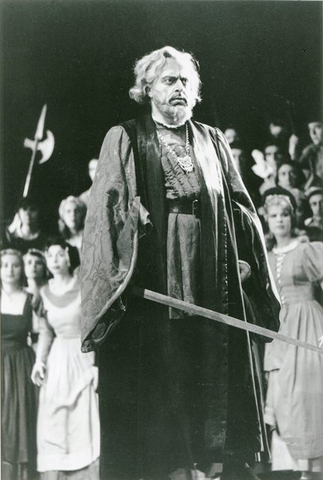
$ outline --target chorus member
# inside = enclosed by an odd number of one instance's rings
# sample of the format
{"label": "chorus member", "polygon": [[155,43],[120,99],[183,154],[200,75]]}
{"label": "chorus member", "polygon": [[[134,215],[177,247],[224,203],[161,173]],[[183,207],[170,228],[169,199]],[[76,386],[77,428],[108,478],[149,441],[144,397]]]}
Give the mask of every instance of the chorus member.
{"label": "chorus member", "polygon": [[[283,152],[281,148],[277,142],[270,141],[266,144],[263,150],[263,157],[259,151],[259,153],[262,158],[259,166],[262,167],[257,175],[259,175],[264,179],[263,183],[259,186],[259,192],[261,196],[269,189],[275,187],[277,180],[277,173],[278,167],[280,163],[284,157]],[[257,163],[258,150],[253,152],[253,155]],[[254,153],[257,152],[257,156],[255,158]]]}
{"label": "chorus member", "polygon": [[[266,405],[266,421],[274,430],[272,450],[272,470],[285,470],[291,468],[302,472],[301,480],[310,479],[312,472],[322,472],[323,448],[323,355],[275,340],[266,348],[265,369],[269,374],[268,389]],[[288,337],[295,338],[314,345],[323,345],[323,309],[315,299],[313,287],[323,281],[323,244],[319,242],[302,242],[295,235],[295,202],[289,192],[276,194],[273,190],[267,194],[265,202],[265,213],[274,246],[269,254],[269,260],[280,296],[282,307],[280,316],[281,324],[280,332]],[[284,459],[284,443],[287,447]]]}
{"label": "chorus member", "polygon": [[311,139],[311,143],[304,149],[299,159],[299,162],[306,175],[308,178],[306,186],[306,190],[312,186],[322,186],[323,174],[323,126],[322,122],[316,120],[308,123],[308,127],[309,135]]}
{"label": "chorus member", "polygon": [[298,229],[304,231],[305,227],[304,222],[310,212],[308,201],[304,192],[303,187],[306,179],[299,165],[295,162],[288,160],[283,160],[278,167],[277,174],[277,184],[278,186],[291,192],[296,201],[297,206],[295,214],[296,214],[296,225]]}
{"label": "chorus member", "polygon": [[260,201],[258,192],[260,184],[260,180],[254,173],[252,169],[252,161],[250,155],[248,155],[246,150],[242,143],[237,141],[235,141],[230,144],[230,146],[235,165],[242,179],[245,186],[255,205],[257,205]]}
{"label": "chorus member", "polygon": [[[191,120],[193,107],[200,98],[200,80],[196,62],[191,55],[168,46],[149,54],[138,61],[135,68],[136,82],[129,95],[136,101],[147,105],[149,113],[110,129],[102,146],[98,168],[91,190],[84,239],[81,268],[83,352],[99,347],[100,388],[99,393],[102,434],[101,477],[105,479],[162,479],[175,478],[183,472],[209,476],[223,471],[222,478],[255,478],[247,464],[260,449],[257,405],[249,338],[246,332],[236,330],[137,298],[125,291],[131,283],[192,303],[244,319],[242,281],[253,283],[250,292],[258,321],[272,329],[278,328],[278,303],[271,288],[259,222],[249,196],[235,167],[227,140],[221,131]],[[244,273],[240,279],[239,259],[246,261]]]}
{"label": "chorus member", "polygon": [[59,208],[59,230],[63,238],[71,245],[77,248],[80,253],[82,244],[84,225],[85,218],[86,214],[86,205],[78,198],[73,196],[69,196],[61,201]]}
{"label": "chorus member", "polygon": [[24,271],[27,285],[24,289],[32,295],[33,313],[33,330],[31,335],[33,347],[36,351],[39,329],[39,324],[38,326],[39,317],[42,313],[42,303],[40,293],[40,288],[46,284],[48,280],[48,272],[44,252],[37,249],[29,249],[23,257],[24,263]]}
{"label": "chorus member", "polygon": [[236,142],[240,142],[240,136],[237,130],[234,126],[229,126],[224,130],[224,134],[229,144],[231,145],[231,143]]}
{"label": "chorus member", "polygon": [[299,140],[298,136],[294,133],[290,134],[289,128],[284,120],[276,118],[271,121],[268,128],[269,132],[269,142],[271,141],[279,145],[286,156],[290,156],[293,161],[297,158],[299,149]]}
{"label": "chorus member", "polygon": [[80,325],[80,307],[81,303],[78,279],[71,273],[78,263],[78,251],[59,238],[53,238],[48,244],[45,251],[47,266],[53,277],[40,291],[46,316],[40,320],[40,333],[36,361],[32,375],[33,382],[40,387],[40,393],[37,432],[37,467],[42,480],[61,480],[61,472],[68,472],[68,478],[98,480],[99,436],[99,421],[96,389],[97,369],[94,365],[94,353],[81,354]]}
{"label": "chorus member", "polygon": [[[91,180],[91,182],[93,182],[97,166],[98,162],[98,158],[94,158],[90,160],[88,164],[88,173]],[[80,193],[79,199],[87,206],[88,204],[90,193],[91,188],[88,189],[81,194]]]}
{"label": "chorus member", "polygon": [[306,191],[306,195],[308,200],[312,215],[305,220],[305,227],[311,240],[323,241],[323,188],[313,186]]}
{"label": "chorus member", "polygon": [[28,345],[27,340],[32,328],[32,308],[31,295],[24,291],[23,287],[24,277],[24,268],[22,255],[19,251],[12,249],[1,250],[1,322],[2,356],[1,422],[2,444],[2,480],[34,480],[36,471],[36,390],[30,377],[35,358],[33,349]]}
{"label": "chorus member", "polygon": [[41,230],[40,223],[40,213],[39,208],[36,202],[28,198],[24,198],[19,203],[13,221],[7,228],[5,233],[6,237],[4,242],[4,246],[16,249],[24,253],[26,253],[28,249],[32,248],[43,249],[47,238],[47,235]]}
{"label": "chorus member", "polygon": [[268,141],[265,145],[264,149],[264,153],[265,161],[266,161],[271,165],[276,165],[276,169],[277,171],[277,167],[284,158],[284,153],[282,147],[277,142],[273,141]]}
{"label": "chorus member", "polygon": [[277,184],[283,188],[287,189],[293,193],[293,189],[297,189],[302,190],[305,183],[306,179],[299,165],[293,161],[287,160],[282,160],[279,165],[277,171]]}

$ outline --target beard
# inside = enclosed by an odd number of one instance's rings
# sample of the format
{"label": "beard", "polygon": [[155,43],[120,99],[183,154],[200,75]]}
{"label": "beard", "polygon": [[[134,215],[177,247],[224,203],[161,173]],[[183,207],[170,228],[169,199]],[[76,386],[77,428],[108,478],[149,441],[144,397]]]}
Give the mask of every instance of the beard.
{"label": "beard", "polygon": [[168,103],[164,103],[160,102],[158,98],[154,98],[154,103],[157,109],[162,115],[165,119],[167,124],[168,123],[171,125],[178,126],[182,125],[188,120],[192,117],[192,107],[188,105],[171,105]]}

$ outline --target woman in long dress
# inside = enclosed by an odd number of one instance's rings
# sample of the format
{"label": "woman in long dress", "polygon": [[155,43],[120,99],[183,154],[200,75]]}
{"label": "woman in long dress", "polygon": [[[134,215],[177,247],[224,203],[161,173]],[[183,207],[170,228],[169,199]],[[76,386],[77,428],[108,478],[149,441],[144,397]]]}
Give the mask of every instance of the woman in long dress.
{"label": "woman in long dress", "polygon": [[[301,480],[312,479],[312,472],[322,472],[323,461],[323,354],[274,340],[267,348],[265,363],[265,369],[269,374],[265,416],[266,422],[273,428],[272,447],[272,470],[281,470],[294,469],[302,472]],[[323,346],[323,309],[315,299],[313,288],[323,280],[323,242],[302,242],[292,234],[295,221],[292,195],[288,194],[272,194],[267,196],[265,204],[266,217],[275,247],[269,252],[269,261],[280,295],[282,305],[280,318],[281,324],[280,333],[314,345]]]}
{"label": "woman in long dress", "polygon": [[28,345],[27,340],[32,328],[32,308],[31,295],[23,290],[23,261],[21,252],[11,249],[1,251],[1,326],[2,348],[2,389],[1,393],[2,407],[1,414],[2,420],[1,424],[2,432],[2,480],[31,480],[35,478],[36,470],[36,389],[32,383],[30,377],[35,357],[33,349]]}
{"label": "woman in long dress", "polygon": [[36,361],[32,375],[33,382],[41,386],[40,393],[37,432],[37,467],[43,480],[62,480],[66,477],[71,480],[98,480],[99,436],[99,421],[96,389],[97,379],[97,369],[94,365],[94,357],[92,353],[86,354],[81,353],[80,326],[79,328],[81,302],[78,278],[72,275],[73,265],[72,247],[58,238],[50,241],[45,252],[47,266],[53,277],[46,286],[41,289],[41,295],[46,318],[40,319],[40,333]]}

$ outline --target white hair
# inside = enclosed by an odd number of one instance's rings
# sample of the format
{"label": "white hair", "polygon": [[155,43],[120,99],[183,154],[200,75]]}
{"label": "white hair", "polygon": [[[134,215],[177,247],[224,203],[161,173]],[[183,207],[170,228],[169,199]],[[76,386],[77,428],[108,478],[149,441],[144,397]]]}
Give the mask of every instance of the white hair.
{"label": "white hair", "polygon": [[201,86],[201,82],[198,70],[199,66],[198,63],[191,53],[182,52],[170,46],[165,46],[146,55],[139,60],[137,60],[134,68],[135,78],[135,84],[129,91],[130,98],[131,98],[140,104],[149,103],[148,88],[155,80],[165,65],[168,58],[172,58],[188,67],[188,68],[191,73],[190,79],[192,83],[192,87],[195,94],[195,101],[197,102],[201,101],[200,90]]}

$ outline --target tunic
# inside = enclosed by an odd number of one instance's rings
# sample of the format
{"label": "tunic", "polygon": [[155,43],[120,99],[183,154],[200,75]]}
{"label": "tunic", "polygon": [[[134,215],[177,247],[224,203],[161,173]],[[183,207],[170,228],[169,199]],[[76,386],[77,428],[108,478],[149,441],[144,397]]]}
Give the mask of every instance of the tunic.
{"label": "tunic", "polygon": [[[199,303],[198,294],[199,280],[200,250],[201,246],[200,241],[201,229],[200,220],[195,215],[178,213],[169,213],[167,229],[167,291],[169,296],[195,304]],[[167,150],[162,144],[161,162],[164,174],[166,199],[191,202],[195,200],[200,201],[201,188],[197,173],[197,163],[190,151],[194,167],[193,172],[185,172],[171,154]],[[157,130],[171,148],[181,157],[185,151],[185,129],[170,130],[157,123]],[[171,309],[170,314],[171,318],[180,318],[188,315],[183,312]]]}
{"label": "tunic", "polygon": [[[266,406],[266,422],[277,428],[280,436],[284,440],[293,459],[297,460],[297,470],[314,470],[320,462],[318,458],[323,456],[323,356],[318,353],[274,340],[267,348],[265,363],[265,370],[270,372]],[[269,257],[270,264],[276,280],[282,304],[281,315],[281,333],[314,345],[318,345],[318,339],[323,335],[323,309],[314,297],[314,286],[323,280],[323,244],[319,242],[307,243],[300,243],[296,240],[286,248],[270,252]],[[318,459],[315,465],[311,459]],[[275,469],[275,456],[272,462]],[[288,467],[281,465],[283,469]]]}
{"label": "tunic", "polygon": [[[80,294],[77,279],[71,289],[62,295],[53,294],[48,284],[40,290],[47,317],[40,320],[40,331],[37,361],[47,363],[47,370],[45,379],[40,391],[40,400],[38,416],[37,437],[38,456],[37,463],[39,472],[54,471],[72,471],[81,469],[93,463],[99,456],[99,421],[97,395],[94,388],[96,369],[93,354],[82,354],[80,348]],[[87,478],[95,480],[98,476],[87,473]]]}
{"label": "tunic", "polygon": [[32,317],[31,296],[27,295],[22,315],[15,314],[1,313],[2,356],[2,389],[1,393],[2,405],[2,460],[5,464],[2,471],[4,480],[17,480],[32,479],[36,469],[36,389],[31,380],[31,373],[35,357],[33,349],[27,345],[27,338],[32,329]]}

